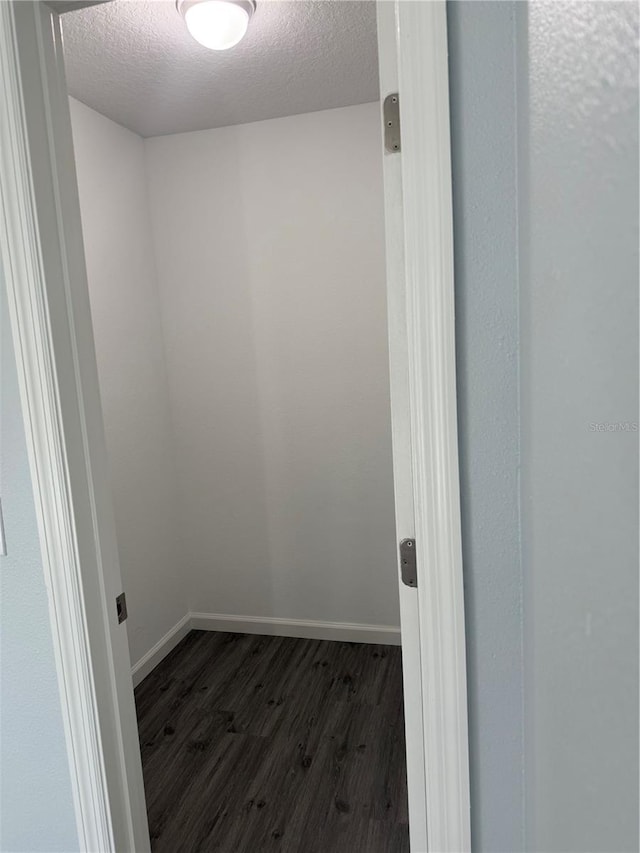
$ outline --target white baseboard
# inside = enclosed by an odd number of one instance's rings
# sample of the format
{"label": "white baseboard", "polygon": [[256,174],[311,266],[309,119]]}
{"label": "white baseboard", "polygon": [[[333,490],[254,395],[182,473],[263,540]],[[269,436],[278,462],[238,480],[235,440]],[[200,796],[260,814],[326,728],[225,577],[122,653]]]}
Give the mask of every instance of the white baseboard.
{"label": "white baseboard", "polygon": [[189,612],[175,625],[141,658],[133,666],[131,672],[134,687],[138,685],[170,652],[189,632],[192,628],[191,623],[191,614]]}
{"label": "white baseboard", "polygon": [[132,668],[132,676],[134,687],[142,681],[191,630],[204,630],[291,637],[375,644],[401,645],[400,628],[394,626],[302,620],[191,612],[187,614],[156,643]]}
{"label": "white baseboard", "polygon": [[258,634],[326,640],[332,640],[376,644],[401,645],[400,628],[393,626],[289,619],[220,614],[191,613],[191,629],[235,632],[239,633]]}

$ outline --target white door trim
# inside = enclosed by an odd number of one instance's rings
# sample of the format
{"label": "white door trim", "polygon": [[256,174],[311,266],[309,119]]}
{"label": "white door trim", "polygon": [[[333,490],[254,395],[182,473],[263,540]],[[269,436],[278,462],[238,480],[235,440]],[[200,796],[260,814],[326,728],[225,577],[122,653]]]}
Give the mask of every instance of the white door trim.
{"label": "white door trim", "polygon": [[7,293],[43,560],[80,847],[84,851],[149,851],[149,839],[125,626],[117,624],[113,584],[119,582],[117,544],[110,502],[106,456],[90,314],[71,133],[58,15],[42,2],[0,2],[0,249]]}
{"label": "white door trim", "polygon": [[[102,567],[106,565],[119,577],[116,539],[111,509],[73,161],[67,98],[57,15],[43,3],[0,2],[0,124],[1,252],[7,287],[45,567],[81,849],[144,853],[149,845],[126,633],[117,623],[112,592]],[[408,749],[418,755],[424,769],[424,796],[411,792],[413,825],[425,828],[412,834],[413,853],[424,853],[421,837],[430,853],[470,850],[465,644],[458,473],[454,332],[451,185],[445,2],[394,2],[395,60],[399,84],[402,133],[402,214],[404,225],[404,291],[407,401],[412,480],[402,506],[413,503],[419,574],[414,599],[417,676],[421,683],[411,687],[421,712],[408,728]]]}
{"label": "white door trim", "polygon": [[453,255],[453,232],[446,7],[444,2],[400,2],[396,4],[402,152],[402,182],[405,246],[405,274],[412,457],[422,677],[428,851],[462,851],[471,850],[465,636],[457,430]]}
{"label": "white door trim", "polygon": [[19,79],[12,8],[4,3],[0,8],[2,39],[0,57],[4,96],[0,101],[0,135],[2,223],[0,230],[3,264],[12,323],[29,447],[35,500],[38,507],[44,569],[50,596],[50,607],[67,741],[73,750],[71,766],[79,836],[83,849],[102,850],[113,845],[92,672],[87,651],[88,637],[81,584],[75,520],[68,487],[68,468],[62,435],[60,407],[53,353],[49,345],[48,312],[43,296],[45,274],[40,246]]}

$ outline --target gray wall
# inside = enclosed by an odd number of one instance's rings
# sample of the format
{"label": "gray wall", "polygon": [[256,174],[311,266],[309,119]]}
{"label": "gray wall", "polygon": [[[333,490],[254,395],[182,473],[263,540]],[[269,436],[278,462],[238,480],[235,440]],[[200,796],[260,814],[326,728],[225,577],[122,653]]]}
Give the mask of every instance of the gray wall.
{"label": "gray wall", "polygon": [[0,480],[8,554],[0,560],[0,850],[15,853],[23,851],[48,853],[79,850],[52,642],[47,599],[19,397],[16,370],[7,312],[5,289],[0,269],[1,367],[0,426]]}
{"label": "gray wall", "polygon": [[636,4],[450,2],[449,21],[462,500],[468,645],[473,844],[476,851],[622,851],[638,849],[638,240],[638,108],[637,9]]}
{"label": "gray wall", "polygon": [[638,385],[638,6],[630,3],[534,3],[521,24],[518,46],[520,124],[519,138],[521,286],[520,293],[521,343],[522,551],[525,582],[525,633],[527,844],[535,851],[638,851],[638,459]]}
{"label": "gray wall", "polygon": [[475,851],[519,851],[523,844],[522,586],[518,513],[518,280],[516,182],[516,95],[514,68],[515,4],[506,2],[455,2],[448,5],[455,257],[459,430],[468,668],[470,760],[472,805],[472,836]]}

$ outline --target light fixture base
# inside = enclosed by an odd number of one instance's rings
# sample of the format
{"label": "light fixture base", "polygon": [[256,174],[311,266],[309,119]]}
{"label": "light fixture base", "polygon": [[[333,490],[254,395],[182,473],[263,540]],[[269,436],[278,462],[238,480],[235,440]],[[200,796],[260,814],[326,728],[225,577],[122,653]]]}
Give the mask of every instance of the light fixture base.
{"label": "light fixture base", "polygon": [[[225,1],[242,8],[247,12],[249,19],[250,19],[256,9],[257,4],[255,0],[223,0]],[[190,7],[194,6],[207,1],[205,0],[176,0],[176,8],[183,18]]]}

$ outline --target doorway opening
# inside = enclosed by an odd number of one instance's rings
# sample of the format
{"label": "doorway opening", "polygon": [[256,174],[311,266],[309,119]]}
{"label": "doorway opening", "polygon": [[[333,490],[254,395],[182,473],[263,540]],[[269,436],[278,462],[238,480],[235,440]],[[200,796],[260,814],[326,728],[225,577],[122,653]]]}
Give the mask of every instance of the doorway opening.
{"label": "doorway opening", "polygon": [[63,15],[65,55],[89,289],[108,454],[152,850],[409,850],[387,333],[384,202],[375,3],[302,1],[259,3],[244,41],[227,54],[212,53],[192,42],[173,3],[106,3]]}

